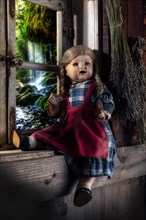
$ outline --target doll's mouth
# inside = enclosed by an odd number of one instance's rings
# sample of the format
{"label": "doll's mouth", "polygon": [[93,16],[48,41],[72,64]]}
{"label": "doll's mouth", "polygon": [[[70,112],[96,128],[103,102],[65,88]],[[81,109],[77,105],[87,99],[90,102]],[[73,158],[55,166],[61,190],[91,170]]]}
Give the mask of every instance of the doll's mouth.
{"label": "doll's mouth", "polygon": [[87,72],[83,70],[81,70],[80,69],[79,74],[83,74]]}

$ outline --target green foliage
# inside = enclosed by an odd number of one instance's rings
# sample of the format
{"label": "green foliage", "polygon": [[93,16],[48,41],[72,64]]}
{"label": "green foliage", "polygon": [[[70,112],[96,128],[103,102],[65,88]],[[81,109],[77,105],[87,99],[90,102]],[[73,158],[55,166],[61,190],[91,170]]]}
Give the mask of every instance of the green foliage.
{"label": "green foliage", "polygon": [[30,76],[29,70],[23,69],[24,70],[17,68],[16,71],[16,79],[20,81],[24,84],[28,83],[30,79],[29,78],[29,74]]}
{"label": "green foliage", "polygon": [[25,9],[25,21],[26,29],[28,34],[28,38],[33,41],[40,42],[48,42],[55,43],[56,41],[56,14],[54,11],[53,13],[48,9],[38,5],[35,5],[31,3],[27,3]]}
{"label": "green foliage", "polygon": [[[29,61],[28,44],[29,40],[33,44],[38,45],[42,47],[42,55],[49,60],[45,61],[51,64],[56,64],[56,12],[49,9],[26,1],[20,0],[16,0],[16,55],[21,57],[21,59],[25,61]],[[17,68],[16,75],[16,80],[24,85],[23,88],[18,91],[17,100],[17,105],[28,105],[34,103],[43,108],[46,109],[48,104],[47,100],[49,95],[48,93],[44,96],[36,94],[29,85],[25,85],[29,82],[29,70],[24,70]],[[45,86],[51,85],[56,93],[56,73],[46,72],[44,75],[44,79],[42,83],[44,87]]]}
{"label": "green foliage", "polygon": [[25,93],[21,98],[20,96],[18,100],[17,98],[17,104],[22,106],[33,105],[37,99],[38,99],[40,95],[39,94],[31,93],[33,92],[29,92]]}
{"label": "green foliage", "polygon": [[37,106],[42,107],[45,111],[48,107],[48,97],[50,96],[47,95],[40,97],[35,103]]}
{"label": "green foliage", "polygon": [[44,78],[42,84],[44,86],[50,86],[50,90],[45,96],[41,96],[35,103],[37,106],[42,107],[45,111],[48,107],[48,97],[50,96],[51,92],[56,93],[57,91],[57,80],[56,73],[54,72],[45,72],[44,74]]}
{"label": "green foliage", "polygon": [[57,83],[56,81],[57,81],[56,73],[54,72],[45,72],[44,75],[44,79],[42,80],[42,84],[43,86],[50,85]]}
{"label": "green foliage", "polygon": [[42,7],[43,6],[36,5],[32,3],[20,0],[16,0],[16,33],[18,44],[22,41],[25,42],[25,39],[29,40],[33,42],[46,43],[56,43],[56,12],[50,10],[50,9]]}
{"label": "green foliage", "polygon": [[20,88],[19,92],[22,96],[24,93],[33,92],[34,92],[38,89],[34,86],[30,86],[32,85],[25,84],[22,88]]}
{"label": "green foliage", "polygon": [[25,85],[21,88],[19,90],[17,96],[17,105],[24,106],[30,105],[34,104],[36,100],[40,97],[40,94],[36,93],[35,94],[36,88],[35,86],[27,85],[27,84]]}
{"label": "green foliage", "polygon": [[[24,10],[23,8],[25,7],[25,2],[21,1],[22,0],[17,0],[16,3],[16,54],[17,56],[21,55],[21,59],[23,60],[27,60],[27,33],[25,24],[24,19],[25,19]],[[23,50],[23,54],[22,52]]]}

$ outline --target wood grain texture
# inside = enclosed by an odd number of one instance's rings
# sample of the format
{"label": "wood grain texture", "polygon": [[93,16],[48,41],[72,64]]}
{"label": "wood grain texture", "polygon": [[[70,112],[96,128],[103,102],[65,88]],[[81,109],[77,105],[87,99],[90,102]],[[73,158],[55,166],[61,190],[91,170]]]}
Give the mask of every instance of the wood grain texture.
{"label": "wood grain texture", "polygon": [[[12,189],[17,192],[17,188],[26,190],[23,190],[31,194],[28,194],[38,200],[45,199],[52,199],[58,196],[69,194],[69,193],[74,191],[74,187],[69,187],[72,181],[73,186],[77,181],[68,168],[65,160],[63,155],[55,155],[53,151],[28,151],[24,152],[17,150],[11,151],[0,151],[0,192],[5,191],[11,191]],[[135,146],[127,147],[122,147],[117,149],[117,154],[115,158],[115,173],[111,179],[107,179],[107,177],[102,177],[98,178],[94,185],[95,188],[116,183],[122,181],[137,177],[144,176],[146,173],[146,145],[139,145]]]}
{"label": "wood grain texture", "polygon": [[63,155],[56,155],[51,151],[31,151],[23,152],[18,150],[4,151],[0,151],[0,216],[6,220],[14,219],[29,220],[78,220],[125,220],[133,219],[131,220],[144,220],[144,211],[145,207],[144,200],[144,176],[146,173],[146,145],[140,145],[136,146],[117,148],[117,154],[115,158],[115,172],[113,178],[108,181],[106,177],[97,178],[92,191],[93,197],[92,201],[84,207],[79,208],[74,206],[73,202],[76,179],[71,174],[67,166]]}
{"label": "wood grain texture", "polygon": [[[5,115],[6,109],[5,101],[6,97],[6,68],[5,63],[4,61],[0,61],[0,145],[3,145],[6,141],[6,113]],[[6,24],[5,11],[5,6],[6,2],[4,1],[0,1],[0,36],[0,55],[5,56],[6,54],[6,29],[5,22]]]}
{"label": "wood grain texture", "polygon": [[28,2],[29,2],[43,6],[56,11],[58,10],[62,10],[63,1],[61,0],[52,0],[54,1],[50,0],[40,0],[42,1],[38,0],[28,0]]}

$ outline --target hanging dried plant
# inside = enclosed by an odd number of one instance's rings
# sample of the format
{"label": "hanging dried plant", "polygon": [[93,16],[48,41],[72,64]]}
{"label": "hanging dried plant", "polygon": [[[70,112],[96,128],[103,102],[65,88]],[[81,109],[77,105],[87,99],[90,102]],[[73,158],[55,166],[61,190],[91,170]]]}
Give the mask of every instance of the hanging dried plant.
{"label": "hanging dried plant", "polygon": [[[133,45],[133,49],[129,47],[125,34],[123,30],[122,23],[123,23],[121,11],[120,2],[119,0],[104,0],[105,5],[108,19],[109,23],[110,32],[111,50],[111,65],[110,82],[112,86],[112,93],[113,93],[116,105],[116,110],[115,114],[118,118],[120,120],[124,122],[126,126],[130,126],[130,128],[134,128],[143,143],[146,139],[146,76],[144,72],[144,66],[142,63],[142,58],[139,53],[143,48],[139,50],[137,46],[140,42]],[[137,58],[134,54],[136,50]],[[144,41],[142,45],[144,48]]]}

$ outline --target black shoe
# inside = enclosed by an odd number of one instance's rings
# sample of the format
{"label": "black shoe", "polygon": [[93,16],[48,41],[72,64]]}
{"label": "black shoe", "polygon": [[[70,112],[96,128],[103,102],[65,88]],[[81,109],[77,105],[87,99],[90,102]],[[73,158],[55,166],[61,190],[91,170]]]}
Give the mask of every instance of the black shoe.
{"label": "black shoe", "polygon": [[90,189],[86,187],[81,187],[77,189],[75,193],[74,200],[74,205],[78,207],[84,206],[86,204],[92,199],[92,193]]}
{"label": "black shoe", "polygon": [[30,147],[29,139],[28,136],[20,134],[15,131],[13,133],[13,137],[12,138],[14,146],[19,149],[19,148],[23,151],[28,150]]}

